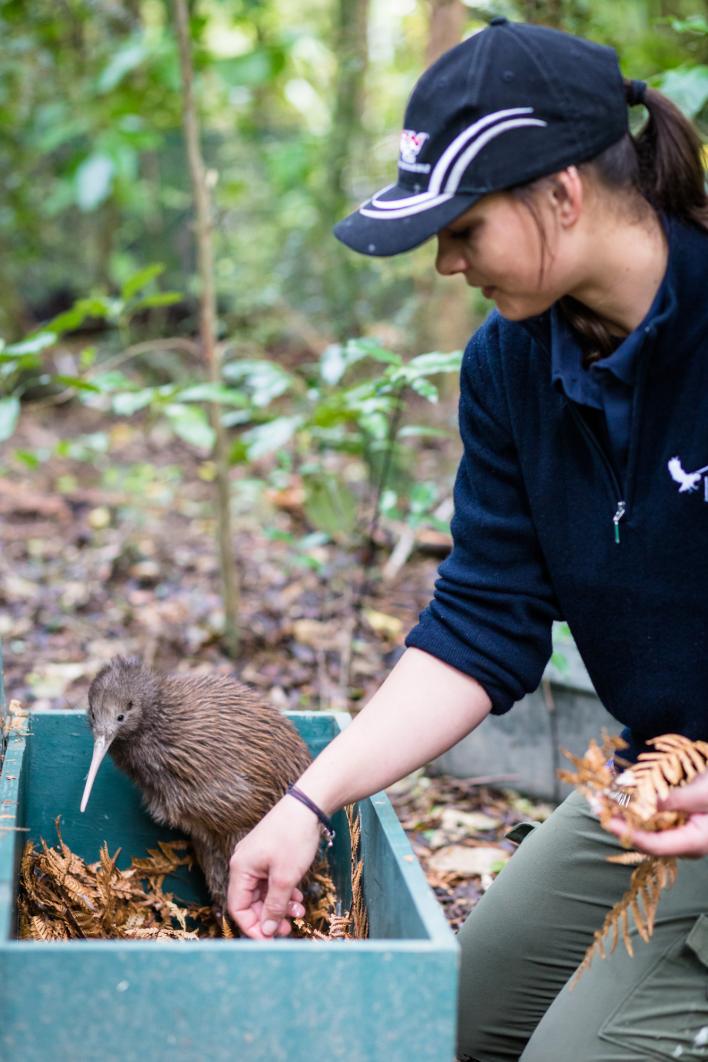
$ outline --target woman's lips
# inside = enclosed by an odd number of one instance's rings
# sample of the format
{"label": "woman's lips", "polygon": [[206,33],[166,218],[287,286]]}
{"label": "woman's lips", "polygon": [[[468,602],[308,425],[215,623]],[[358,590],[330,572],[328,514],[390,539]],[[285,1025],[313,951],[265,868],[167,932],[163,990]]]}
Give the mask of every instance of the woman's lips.
{"label": "woman's lips", "polygon": [[496,290],[494,286],[483,286],[481,289],[483,296],[488,299],[491,299],[495,290]]}

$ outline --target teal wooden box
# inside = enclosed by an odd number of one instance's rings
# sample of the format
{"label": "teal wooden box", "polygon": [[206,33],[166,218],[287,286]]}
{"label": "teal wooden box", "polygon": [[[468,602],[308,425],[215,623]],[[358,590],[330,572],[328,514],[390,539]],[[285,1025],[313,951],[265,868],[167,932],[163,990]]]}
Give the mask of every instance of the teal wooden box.
{"label": "teal wooden box", "polygon": [[[124,864],[170,832],[155,826],[142,810],[137,790],[106,758],[84,816],[78,809],[91,751],[91,739],[84,712],[36,712],[28,716],[27,734],[10,732],[0,782],[0,805],[4,815],[0,832],[0,1057],[26,1062],[134,1062],[193,1062],[225,1060],[242,1062],[323,1062],[332,1058],[358,1062],[450,1062],[454,1057],[458,947],[385,794],[360,802],[365,893],[372,938],[353,942],[315,942],[283,939],[263,944],[246,940],[185,942],[79,941],[47,943],[15,940],[17,867],[26,838],[55,839],[54,819],[61,814],[63,837],[78,854],[94,860],[104,839],[112,852],[122,846]],[[315,754],[349,721],[345,714],[294,713],[290,716]],[[341,812],[334,856],[335,878],[348,880],[349,848]],[[193,877],[175,884],[175,892],[185,899],[199,892],[199,880]]]}

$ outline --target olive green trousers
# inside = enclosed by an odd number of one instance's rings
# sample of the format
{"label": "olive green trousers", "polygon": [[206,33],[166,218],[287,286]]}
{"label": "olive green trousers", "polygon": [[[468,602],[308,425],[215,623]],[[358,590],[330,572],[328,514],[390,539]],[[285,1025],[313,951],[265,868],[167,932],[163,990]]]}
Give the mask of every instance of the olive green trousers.
{"label": "olive green trousers", "polygon": [[641,941],[631,918],[634,958],[628,955],[622,941],[605,960],[596,955],[575,985],[568,983],[611,906],[625,893],[633,868],[607,862],[607,856],[621,850],[618,841],[600,827],[583,798],[575,793],[526,838],[465,923],[459,935],[462,953],[459,1007],[458,1055],[478,1062],[519,1059],[523,1062],[637,1062],[656,1059],[708,1060],[708,858],[679,860],[678,880],[662,894],[651,942]]}

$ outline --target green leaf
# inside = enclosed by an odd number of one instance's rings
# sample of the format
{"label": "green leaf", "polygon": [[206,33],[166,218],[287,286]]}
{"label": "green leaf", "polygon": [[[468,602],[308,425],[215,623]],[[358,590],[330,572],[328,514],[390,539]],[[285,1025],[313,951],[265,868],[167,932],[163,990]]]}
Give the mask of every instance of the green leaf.
{"label": "green leaf", "polygon": [[558,671],[562,673],[568,670],[569,664],[565,655],[558,651],[553,650],[551,657],[551,663]]}
{"label": "green leaf", "polygon": [[14,396],[4,398],[0,398],[0,441],[5,441],[13,435],[18,421],[20,410],[20,403],[18,397]]}
{"label": "green leaf", "polygon": [[142,63],[148,53],[145,43],[141,40],[130,40],[116,51],[98,79],[97,88],[99,92],[104,93],[116,87],[124,77]]}
{"label": "green leaf", "polygon": [[54,379],[61,385],[72,388],[79,391],[95,393],[101,393],[101,388],[83,378],[65,374],[57,374]]}
{"label": "green leaf", "polygon": [[41,463],[41,458],[36,452],[23,449],[18,449],[14,451],[14,458],[19,461],[32,470],[36,469]]}
{"label": "green leaf", "polygon": [[350,535],[356,528],[358,504],[357,498],[348,487],[331,475],[325,475],[306,480],[306,498],[304,504],[304,512],[311,525],[330,536],[341,535]]}
{"label": "green leaf", "polygon": [[49,322],[49,327],[58,335],[71,331],[79,327],[87,317],[87,313],[76,303],[72,308],[59,314]]}
{"label": "green leaf", "polygon": [[131,416],[136,412],[144,408],[150,404],[154,396],[155,392],[155,388],[147,388],[136,391],[128,391],[117,393],[112,396],[111,404],[114,413],[119,416]]}
{"label": "green leaf", "polygon": [[107,199],[111,191],[114,173],[114,164],[111,158],[104,154],[95,153],[83,161],[76,171],[75,180],[75,194],[77,204],[82,211],[89,212],[93,210]]}
{"label": "green leaf", "polygon": [[[245,455],[250,460],[257,460],[288,444],[297,430],[301,426],[303,419],[300,415],[279,417],[257,426],[243,433],[239,441],[245,448]],[[236,448],[232,451],[233,455],[238,452]]]}
{"label": "green leaf", "polygon": [[696,33],[702,35],[708,35],[708,19],[700,15],[691,15],[684,19],[673,19],[671,22],[671,27],[675,32],[680,33],[684,32],[691,33]]}
{"label": "green leaf", "polygon": [[369,358],[380,363],[395,366],[403,365],[403,359],[397,354],[383,347],[376,339],[366,337],[349,340],[345,345],[344,352],[348,366],[359,360]]}
{"label": "green leaf", "polygon": [[[221,421],[224,427],[230,427],[239,426],[251,422],[253,418],[250,408],[222,414]],[[238,447],[240,441],[237,441],[236,446]],[[236,459],[232,458],[232,461]],[[239,458],[241,461],[243,458]]]}
{"label": "green leaf", "polygon": [[127,301],[140,291],[151,283],[155,279],[164,272],[165,266],[161,263],[153,263],[140,270],[127,279],[122,286],[121,291],[121,296],[123,300]]}
{"label": "green leaf", "polygon": [[443,429],[439,429],[423,425],[407,425],[402,428],[398,434],[399,439],[410,438],[450,438],[451,432]]}
{"label": "green leaf", "polygon": [[344,353],[344,347],[340,344],[331,344],[323,352],[320,359],[320,374],[322,381],[329,385],[334,386],[338,383],[345,373],[349,363]]}
{"label": "green leaf", "polygon": [[55,453],[59,456],[85,462],[93,460],[97,454],[104,454],[108,452],[110,444],[109,438],[106,432],[94,432],[68,439],[62,439],[55,446]]}
{"label": "green leaf", "polygon": [[410,512],[419,515],[423,514],[432,508],[438,500],[438,489],[435,483],[428,482],[414,484],[410,492],[409,500]]}
{"label": "green leaf", "polygon": [[438,402],[438,388],[427,379],[423,377],[414,377],[409,382],[411,389],[432,403]]}
{"label": "green leaf", "polygon": [[5,354],[15,356],[15,355],[36,354],[52,346],[56,343],[58,337],[53,331],[42,331],[20,342],[9,345],[5,348]]}
{"label": "green leaf", "polygon": [[243,392],[217,384],[209,383],[203,383],[186,388],[175,393],[175,399],[180,402],[214,402],[225,405],[235,406],[242,408],[248,405],[248,401]]}
{"label": "green leaf", "polygon": [[692,118],[699,114],[708,101],[708,65],[678,67],[667,71],[656,79],[652,79],[652,83],[671,99],[685,114]]}
{"label": "green leaf", "polygon": [[297,383],[294,376],[276,363],[268,360],[245,359],[224,365],[223,374],[226,379],[243,382],[251,392],[251,401],[254,406],[261,408],[268,406],[274,399],[294,388]]}
{"label": "green leaf", "polygon": [[408,363],[407,368],[412,369],[425,375],[432,375],[442,373],[459,373],[462,360],[462,351],[458,350],[450,352],[429,352],[416,356]]}
{"label": "green leaf", "polygon": [[132,385],[130,379],[123,373],[118,370],[115,370],[98,374],[93,376],[93,382],[98,389],[103,393],[112,393],[119,390],[132,391]]}
{"label": "green leaf", "polygon": [[168,306],[176,304],[182,301],[183,296],[180,292],[172,291],[166,292],[158,292],[144,296],[135,302],[131,304],[131,311],[142,309]]}
{"label": "green leaf", "polygon": [[111,319],[116,317],[122,307],[122,302],[103,295],[94,295],[77,301],[70,309],[59,314],[49,322],[46,327],[55,333],[60,334],[77,329],[88,318]]}
{"label": "green leaf", "polygon": [[245,54],[225,59],[215,60],[211,65],[221,76],[228,85],[240,87],[256,87],[267,84],[282,70],[283,60],[282,52],[278,49],[261,47]]}
{"label": "green leaf", "polygon": [[175,434],[184,441],[197,448],[210,452],[214,449],[215,433],[208,421],[205,411],[196,406],[175,404],[166,407],[165,414]]}

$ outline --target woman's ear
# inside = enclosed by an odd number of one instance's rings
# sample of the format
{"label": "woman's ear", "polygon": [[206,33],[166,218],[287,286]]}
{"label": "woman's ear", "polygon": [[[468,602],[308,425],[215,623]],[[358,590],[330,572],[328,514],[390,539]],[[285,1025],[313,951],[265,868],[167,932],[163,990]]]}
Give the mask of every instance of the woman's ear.
{"label": "woman's ear", "polygon": [[582,213],[584,201],[584,191],[582,179],[576,166],[571,166],[554,174],[551,180],[549,192],[551,200],[551,204],[562,227],[570,228],[576,224]]}

